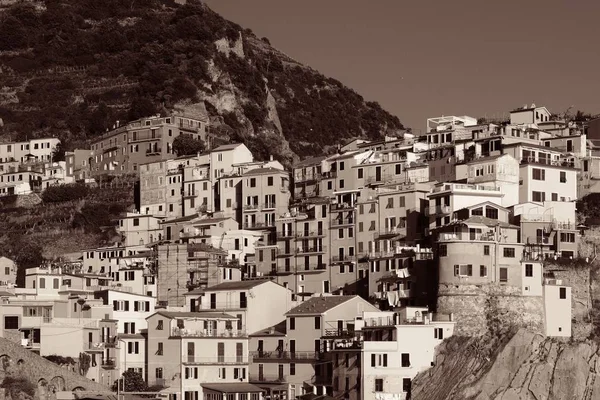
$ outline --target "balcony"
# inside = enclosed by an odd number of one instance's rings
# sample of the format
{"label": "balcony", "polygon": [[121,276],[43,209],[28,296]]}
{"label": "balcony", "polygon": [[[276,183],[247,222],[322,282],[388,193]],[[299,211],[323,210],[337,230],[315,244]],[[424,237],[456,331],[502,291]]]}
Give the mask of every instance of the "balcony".
{"label": "balcony", "polygon": [[448,214],[451,212],[450,206],[446,205],[431,205],[429,208],[429,215]]}
{"label": "balcony", "polygon": [[276,203],[263,203],[262,206],[262,210],[272,210],[276,209]]}
{"label": "balcony", "polygon": [[325,335],[326,337],[337,338],[352,338],[356,335],[355,331],[351,330],[339,329],[325,329]]}
{"label": "balcony", "polygon": [[323,264],[312,264],[300,266],[298,266],[297,272],[300,273],[320,272],[325,271],[327,267],[326,264],[322,263]]}
{"label": "balcony", "polygon": [[405,299],[413,297],[412,296],[412,291],[409,289],[399,289],[397,290],[384,291],[374,292],[374,294],[376,299],[381,300],[387,300],[389,295],[389,293],[396,293],[397,297],[401,299]]}
{"label": "balcony", "polygon": [[336,263],[343,262],[352,262],[356,261],[356,256],[352,255],[353,256],[347,255],[342,256],[338,255],[335,255],[337,256],[332,256],[332,262]]}
{"label": "balcony", "polygon": [[320,253],[324,253],[326,250],[326,246],[312,246],[308,247],[303,247],[299,248],[296,250],[297,254],[303,254]]}
{"label": "balcony", "polygon": [[295,235],[290,231],[277,231],[276,233],[277,239],[282,240],[287,240],[292,238],[296,236],[297,238],[297,234]]}
{"label": "balcony", "polygon": [[101,361],[101,367],[105,369],[112,369],[116,368],[116,358],[109,357],[111,358],[103,358]]}
{"label": "balcony", "polygon": [[213,357],[183,355],[182,364],[209,365],[239,365],[248,364],[248,359],[242,356],[221,356]]}
{"label": "balcony", "polygon": [[526,244],[530,244],[547,245],[551,245],[550,239],[549,237],[535,236],[530,236],[526,238]]}
{"label": "balcony", "polygon": [[285,377],[284,375],[272,374],[249,374],[249,382],[252,383],[285,383],[286,381]]}
{"label": "balcony", "polygon": [[331,211],[350,211],[354,210],[355,206],[354,204],[350,203],[342,202],[344,203],[331,204]]}
{"label": "balcony", "polygon": [[155,149],[151,150],[147,150],[146,152],[146,155],[149,156],[160,155],[161,153],[161,149]]}
{"label": "balcony", "polygon": [[238,301],[227,301],[225,302],[208,302],[204,304],[200,304],[199,306],[201,310],[239,310],[247,308],[247,301],[240,302]]}
{"label": "balcony", "polygon": [[289,267],[279,267],[271,269],[271,270],[269,273],[269,275],[273,276],[282,275],[289,275],[293,273],[294,272],[291,266],[287,266]]}
{"label": "balcony", "polygon": [[106,349],[106,344],[102,342],[88,342],[84,343],[84,350],[87,352],[102,352]]}
{"label": "balcony", "polygon": [[391,228],[386,228],[380,231],[375,233],[375,238],[378,239],[382,239],[391,237],[396,236],[400,234],[406,234],[406,227],[389,227]]}
{"label": "balcony", "polygon": [[296,239],[297,238],[304,238],[317,237],[324,236],[324,231],[300,231],[295,234]]}
{"label": "balcony", "polygon": [[197,197],[200,195],[200,191],[198,190],[187,190],[183,192],[183,196],[184,198]]}
{"label": "balcony", "polygon": [[494,232],[490,231],[491,232],[481,234],[479,235],[466,232],[445,232],[439,233],[438,238],[438,242],[453,241],[483,241],[492,242],[496,241]]}
{"label": "balcony", "polygon": [[253,362],[281,362],[281,360],[286,360],[296,362],[312,362],[319,359],[321,353],[312,351],[313,352],[299,352],[277,351],[257,351],[253,352],[250,352]]}
{"label": "balcony", "polygon": [[321,173],[318,173],[309,172],[305,173],[299,173],[295,174],[294,178],[296,183],[306,182],[310,182],[318,180],[320,180],[322,177]]}
{"label": "balcony", "polygon": [[244,223],[243,227],[250,230],[255,229],[263,229],[272,228],[275,226],[274,223],[256,222],[252,223]]}
{"label": "balcony", "polygon": [[[173,328],[171,332],[171,336],[176,337],[207,338],[225,338],[246,337],[247,335],[245,328],[240,330],[236,329],[197,329],[177,328]],[[201,318],[201,312],[197,315]],[[201,311],[206,311],[206,309],[201,309]]]}
{"label": "balcony", "polygon": [[570,168],[575,168],[575,163],[565,160],[553,160],[549,158],[543,158],[529,157],[525,157],[520,159],[520,164],[524,165],[529,164],[545,165],[552,166],[556,166]]}
{"label": "balcony", "polygon": [[331,221],[331,225],[332,227],[336,227],[348,225],[353,225],[354,223],[354,218],[336,218]]}
{"label": "balcony", "polygon": [[247,212],[251,212],[256,211],[259,209],[259,205],[257,204],[247,204],[243,206],[243,210]]}

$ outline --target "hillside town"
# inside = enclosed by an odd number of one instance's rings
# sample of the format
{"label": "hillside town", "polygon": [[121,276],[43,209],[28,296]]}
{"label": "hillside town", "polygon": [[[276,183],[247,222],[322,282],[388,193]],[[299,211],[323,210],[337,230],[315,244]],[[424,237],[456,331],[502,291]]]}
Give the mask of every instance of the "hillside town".
{"label": "hillside town", "polygon": [[[572,337],[572,288],[546,266],[548,262],[585,260],[578,246],[587,228],[576,216],[576,200],[600,190],[600,118],[584,122],[564,120],[541,105],[527,104],[511,111],[507,121],[489,121],[466,116],[429,117],[423,135],[400,132],[375,142],[358,138],[339,145],[336,151],[300,161],[289,169],[273,157],[259,161],[243,143],[212,144],[209,120],[178,113],[152,116],[122,123],[93,140],[91,148],[67,151],[63,162],[52,159],[61,141],[51,138],[0,144],[0,196],[36,196],[51,186],[77,183],[96,186],[100,177],[136,176],[135,209],[114,222],[121,241],[99,248],[85,248],[26,271],[25,285],[17,285],[17,264],[7,256],[0,258],[1,337],[46,359],[72,358],[83,376],[111,390],[124,374],[138,374],[149,388],[167,400],[327,400],[400,400],[410,398],[412,378],[436,364],[436,346],[453,335],[480,336],[488,329],[484,304],[492,296],[513,312],[512,322],[548,337]],[[178,157],[172,143],[183,134],[207,144],[204,152]],[[65,391],[64,383],[57,381],[44,384],[42,391]]]}

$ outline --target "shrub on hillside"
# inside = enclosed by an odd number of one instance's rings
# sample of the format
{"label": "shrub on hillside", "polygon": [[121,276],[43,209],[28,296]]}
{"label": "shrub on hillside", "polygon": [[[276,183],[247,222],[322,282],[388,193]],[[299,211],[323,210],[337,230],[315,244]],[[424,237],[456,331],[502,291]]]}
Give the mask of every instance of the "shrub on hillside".
{"label": "shrub on hillside", "polygon": [[5,389],[10,395],[12,399],[16,399],[20,398],[20,394],[24,393],[31,397],[35,395],[36,388],[34,384],[26,378],[9,376],[6,376],[3,381],[0,387]]}
{"label": "shrub on hillside", "polygon": [[69,184],[55,186],[51,186],[44,190],[42,194],[42,200],[46,203],[53,203],[64,202],[82,199],[88,195],[89,191],[88,187],[86,185],[79,183]]}

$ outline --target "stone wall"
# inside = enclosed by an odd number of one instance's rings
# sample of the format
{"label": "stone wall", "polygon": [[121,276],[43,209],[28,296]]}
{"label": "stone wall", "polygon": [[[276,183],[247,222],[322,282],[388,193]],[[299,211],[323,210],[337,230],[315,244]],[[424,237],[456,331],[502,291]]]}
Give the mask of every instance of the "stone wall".
{"label": "stone wall", "polygon": [[507,331],[515,327],[524,327],[533,332],[544,333],[544,315],[543,298],[539,296],[522,296],[520,288],[495,285],[440,285],[438,294],[437,307],[437,313],[453,313],[456,321],[456,327],[455,334],[467,336],[480,336],[492,329],[503,331]]}
{"label": "stone wall", "polygon": [[0,378],[4,379],[6,375],[25,377],[38,387],[38,395],[44,393],[51,393],[57,391],[70,391],[76,389],[101,393],[110,392],[109,388],[97,382],[92,381],[86,378],[59,366],[32,352],[4,338],[0,338]]}

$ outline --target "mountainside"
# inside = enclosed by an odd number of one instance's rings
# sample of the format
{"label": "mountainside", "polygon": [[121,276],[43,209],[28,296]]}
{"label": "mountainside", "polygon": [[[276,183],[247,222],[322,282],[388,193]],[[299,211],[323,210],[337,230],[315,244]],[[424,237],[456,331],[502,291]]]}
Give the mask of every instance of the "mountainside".
{"label": "mountainside", "polygon": [[454,337],[446,341],[438,348],[435,367],[417,376],[413,382],[412,393],[412,400],[567,400],[591,400],[600,398],[600,350],[597,343],[589,340],[578,342],[567,342],[543,337],[522,329],[515,334],[495,339]]}
{"label": "mountainside", "polygon": [[0,129],[0,136],[15,138],[55,135],[67,141],[67,147],[82,146],[119,120],[129,120],[155,113],[176,109],[205,110],[210,115],[214,135],[225,141],[243,141],[260,159],[272,154],[288,164],[298,156],[307,156],[327,151],[344,139],[359,136],[373,139],[404,128],[398,118],[383,110],[377,103],[367,102],[358,94],[341,83],[297,62],[271,46],[266,38],[259,39],[252,32],[226,20],[198,1],[193,0],[182,6],[167,0],[47,0],[39,2],[0,3],[0,116],[5,124]]}

